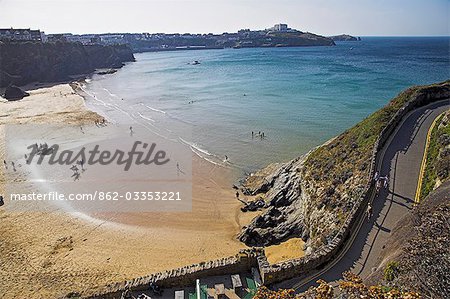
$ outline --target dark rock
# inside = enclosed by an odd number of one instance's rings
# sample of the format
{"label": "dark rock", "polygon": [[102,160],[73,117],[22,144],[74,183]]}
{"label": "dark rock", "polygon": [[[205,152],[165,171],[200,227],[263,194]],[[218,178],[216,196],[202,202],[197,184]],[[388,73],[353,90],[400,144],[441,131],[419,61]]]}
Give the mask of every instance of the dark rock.
{"label": "dark rock", "polygon": [[109,69],[107,70],[99,71],[95,74],[102,75],[113,74],[117,72],[117,69]]}
{"label": "dark rock", "polygon": [[19,100],[23,98],[24,97],[29,96],[29,94],[18,87],[14,85],[11,85],[7,87],[3,96],[6,99],[10,101]]}
{"label": "dark rock", "polygon": [[0,42],[0,87],[5,87],[11,84],[20,85],[24,85],[33,82],[60,82],[91,73],[98,69],[120,68],[124,62],[134,61],[134,57],[131,49],[128,45],[114,45],[110,46],[96,45],[83,45],[79,43],[58,42],[54,43],[26,42]]}

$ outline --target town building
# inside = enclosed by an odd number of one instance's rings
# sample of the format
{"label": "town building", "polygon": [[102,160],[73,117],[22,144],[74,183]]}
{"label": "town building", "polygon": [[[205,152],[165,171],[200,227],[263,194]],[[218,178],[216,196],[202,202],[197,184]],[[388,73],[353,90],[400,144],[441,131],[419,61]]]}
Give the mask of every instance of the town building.
{"label": "town building", "polygon": [[22,29],[9,28],[5,29],[0,29],[0,40],[5,41],[38,41],[42,42],[46,41],[46,37],[44,32],[39,31],[41,30]]}
{"label": "town building", "polygon": [[273,31],[282,31],[280,32],[288,31],[289,29],[287,24],[283,24],[279,23],[281,24],[275,24],[273,28],[272,27]]}

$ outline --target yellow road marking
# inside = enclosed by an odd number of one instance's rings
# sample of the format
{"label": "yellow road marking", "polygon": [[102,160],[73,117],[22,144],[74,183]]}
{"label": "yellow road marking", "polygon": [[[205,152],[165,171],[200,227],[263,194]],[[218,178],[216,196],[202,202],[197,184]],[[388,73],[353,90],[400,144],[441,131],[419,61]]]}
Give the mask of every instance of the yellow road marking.
{"label": "yellow road marking", "polygon": [[415,204],[418,204],[420,201],[420,197],[423,180],[425,168],[426,166],[427,155],[432,132],[436,124],[438,119],[445,113],[448,111],[444,111],[444,112],[438,115],[434,120],[431,126],[428,131],[426,141],[424,153],[422,160],[421,167],[419,173],[418,182],[415,197]]}

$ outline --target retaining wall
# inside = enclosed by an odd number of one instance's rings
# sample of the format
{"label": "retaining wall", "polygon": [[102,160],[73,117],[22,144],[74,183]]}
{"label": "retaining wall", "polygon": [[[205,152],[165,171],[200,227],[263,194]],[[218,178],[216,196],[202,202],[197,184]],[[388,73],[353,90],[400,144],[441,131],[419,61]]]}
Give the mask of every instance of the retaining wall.
{"label": "retaining wall", "polygon": [[251,267],[257,267],[257,257],[262,254],[262,250],[254,249],[241,250],[237,255],[213,261],[204,262],[171,270],[161,272],[142,277],[139,277],[131,280],[113,284],[107,286],[99,293],[88,296],[85,298],[120,298],[122,292],[128,288],[134,291],[144,291],[149,289],[149,284],[152,282],[163,288],[184,287],[190,287],[195,286],[195,280],[213,276],[234,274],[251,271]]}
{"label": "retaining wall", "polygon": [[344,247],[344,243],[348,240],[352,232],[356,231],[360,218],[364,216],[368,203],[372,198],[374,191],[373,181],[371,179],[379,166],[382,150],[387,141],[407,114],[417,108],[443,99],[450,98],[450,81],[440,85],[421,88],[412,95],[412,99],[396,112],[387,125],[380,134],[374,146],[372,156],[368,182],[364,189],[363,196],[359,199],[349,217],[332,241],[328,244],[323,246],[310,255],[305,257],[271,265],[267,261],[264,255],[258,257],[258,263],[262,280],[265,285],[270,284],[297,277],[305,277],[313,271],[323,266],[338,255]]}

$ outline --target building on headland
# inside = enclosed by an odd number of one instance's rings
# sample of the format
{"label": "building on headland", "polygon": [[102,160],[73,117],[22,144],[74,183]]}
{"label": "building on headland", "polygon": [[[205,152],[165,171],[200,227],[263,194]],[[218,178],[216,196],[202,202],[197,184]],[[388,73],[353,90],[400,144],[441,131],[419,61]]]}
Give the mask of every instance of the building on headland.
{"label": "building on headland", "polygon": [[288,31],[290,29],[287,24],[283,24],[281,23],[279,24],[275,24],[272,29],[274,30],[272,31],[282,31],[280,32]]}
{"label": "building on headland", "polygon": [[45,33],[39,30],[31,30],[30,28],[26,29],[7,28],[5,29],[0,29],[0,40],[5,41],[37,41],[44,42],[46,41],[46,37]]}

